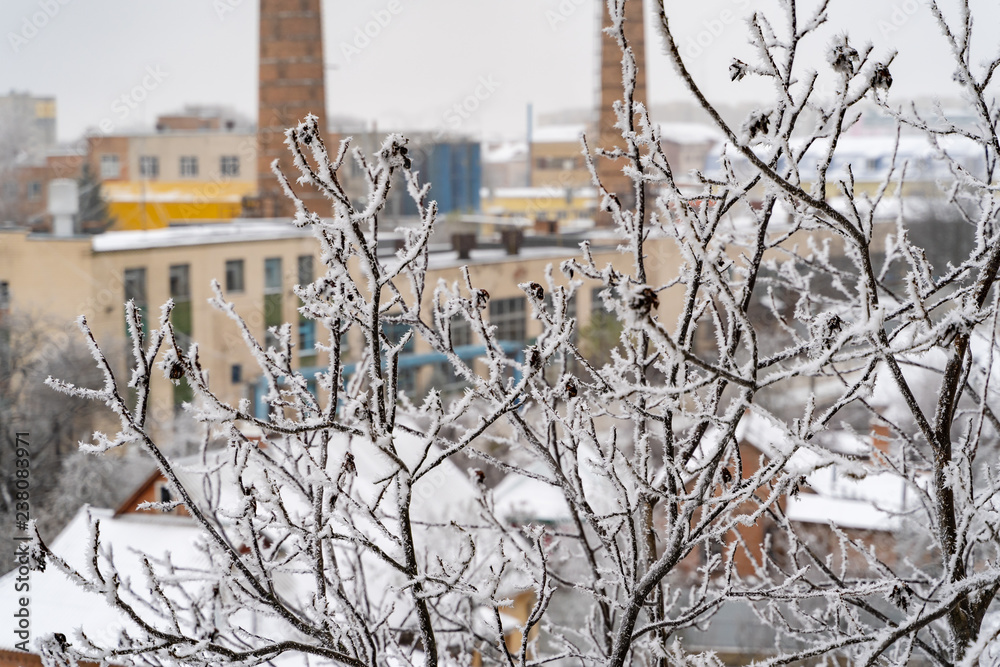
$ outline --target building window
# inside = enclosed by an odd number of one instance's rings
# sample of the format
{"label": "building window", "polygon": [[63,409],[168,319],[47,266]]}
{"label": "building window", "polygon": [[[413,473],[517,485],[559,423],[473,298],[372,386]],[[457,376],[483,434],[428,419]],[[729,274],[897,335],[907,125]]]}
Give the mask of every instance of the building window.
{"label": "building window", "polygon": [[125,270],[124,275],[125,301],[133,300],[137,306],[145,305],[147,301],[146,292],[146,268],[132,268]]}
{"label": "building window", "polygon": [[150,179],[159,178],[159,161],[158,156],[147,156],[139,156],[139,173],[140,177]]}
{"label": "building window", "polygon": [[472,330],[469,322],[462,315],[457,315],[452,318],[450,322],[451,342],[453,348],[472,345]]}
{"label": "building window", "polygon": [[[147,331],[147,305],[146,268],[133,268],[124,270],[124,279],[125,301],[133,301],[137,312],[141,318],[143,334]],[[126,333],[128,330],[128,326],[126,321]]]}
{"label": "building window", "polygon": [[10,286],[8,281],[0,281],[0,310],[8,310],[10,303]]}
{"label": "building window", "polygon": [[236,260],[227,260],[225,264],[225,274],[226,290],[229,292],[244,292],[244,262],[241,258]]}
{"label": "building window", "polygon": [[271,334],[270,329],[274,327],[279,327],[282,323],[282,267],[281,258],[265,258],[264,275],[265,282],[264,289],[264,309],[265,331],[265,342],[267,347],[277,347],[278,341],[276,337]]}
{"label": "building window", "polygon": [[[410,329],[409,325],[395,322],[385,322],[383,325],[383,332],[390,345],[394,346],[399,343]],[[415,336],[411,335],[401,350],[404,353],[409,353],[414,351],[415,345]]]}
{"label": "building window", "polygon": [[220,158],[220,174],[224,177],[238,177],[240,174],[240,165],[239,156],[227,155]]}
{"label": "building window", "polygon": [[104,154],[100,156],[100,176],[102,180],[118,179],[120,176],[120,162],[118,154]]}
{"label": "building window", "polygon": [[297,258],[297,281],[300,286],[304,286],[310,284],[314,279],[313,255],[302,255]]}
{"label": "building window", "polygon": [[[190,264],[180,264],[169,266],[169,294],[174,303],[174,307],[171,316],[171,321],[174,327],[175,334],[190,336],[192,332],[192,309],[190,289]],[[178,341],[185,345],[187,341]]]}
{"label": "building window", "polygon": [[42,184],[38,181],[32,181],[27,184],[27,199],[34,201],[41,199],[42,193]]}
{"label": "building window", "polygon": [[[300,365],[304,367],[315,365],[316,361],[316,338],[315,334],[316,328],[316,322],[299,313],[299,345]],[[313,255],[302,255],[297,258],[297,281],[300,286],[308,285],[314,280]]]}
{"label": "building window", "polygon": [[198,156],[180,156],[180,177],[197,177],[199,172]]}
{"label": "building window", "polygon": [[500,341],[507,341],[522,342],[526,340],[527,319],[526,314],[526,297],[514,297],[505,299],[495,299],[490,301],[490,323],[496,326],[496,338]]}
{"label": "building window", "polygon": [[170,265],[169,272],[169,289],[170,297],[176,301],[190,301],[190,264]]}
{"label": "building window", "polygon": [[231,367],[231,382],[234,384],[238,384],[242,382],[242,368],[241,364],[233,364]]}
{"label": "building window", "polygon": [[265,259],[265,294],[281,293],[282,289],[281,257],[269,258]]}

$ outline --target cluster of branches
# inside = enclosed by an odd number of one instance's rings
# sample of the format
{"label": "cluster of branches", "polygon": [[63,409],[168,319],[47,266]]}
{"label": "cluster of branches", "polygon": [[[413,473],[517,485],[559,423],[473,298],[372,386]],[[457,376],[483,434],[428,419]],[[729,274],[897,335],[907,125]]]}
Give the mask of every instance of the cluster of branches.
{"label": "cluster of branches", "polygon": [[[255,664],[298,653],[346,665],[467,663],[475,654],[489,664],[528,665],[563,659],[583,664],[722,664],[710,652],[694,655],[678,640],[728,606],[748,608],[775,631],[764,665],[844,658],[855,664],[975,664],[994,638],[982,630],[999,586],[995,453],[998,425],[991,393],[1000,251],[995,180],[998,108],[988,95],[998,60],[976,67],[969,58],[973,22],[966,2],[954,24],[931,1],[979,124],[971,130],[889,106],[890,63],[837,37],[826,62],[838,84],[831,99],[818,96],[817,73],[803,70],[796,55],[819,39],[827,2],[803,20],[796,0],[780,1],[780,27],[759,12],[748,19],[755,63],[732,62],[733,79],[769,77],[777,95],[739,130],[726,125],[685,68],[663,0],[658,0],[659,29],[680,76],[727,138],[721,170],[686,186],[673,173],[645,109],[634,100],[635,60],[624,31],[624,0],[608,0],[611,33],[623,51],[624,96],[616,106],[621,146],[583,152],[631,267],[600,266],[584,243],[580,257],[521,286],[543,333],[515,359],[506,355],[483,311],[490,297],[465,274],[461,284],[428,284],[429,241],[438,211],[410,166],[406,138],[390,134],[373,157],[351,150],[346,140],[331,154],[312,117],[287,133],[299,181],[326,194],[333,213],[308,210],[287,186],[298,208],[294,224],[314,230],[326,270],[313,284],[296,286],[304,315],[326,327],[329,364],[314,391],[293,366],[290,326],[272,331],[278,345],[265,348],[216,286],[215,304],[238,324],[269,388],[267,419],[213,395],[196,348],[179,346],[166,305],[148,338],[130,306],[135,404],[128,403],[85,322],[81,323],[106,381],[100,390],[52,382],[66,392],[108,403],[120,419],[120,433],[94,439],[99,451],[134,443],[153,455],[176,497],[203,531],[207,568],[184,569],[148,558],[146,582],[123,581],[95,529],[89,571],[79,572],[36,539],[33,555],[100,593],[129,620],[116,645],[53,636],[43,645],[47,659]],[[894,184],[900,193],[907,166],[897,160],[874,197],[860,195],[851,175],[828,179],[840,138],[866,99],[927,136],[954,179],[946,195],[976,232],[965,257],[942,270],[909,241],[903,208],[887,233],[878,220]],[[927,553],[891,557],[830,525],[838,554],[823,553],[785,513],[789,498],[811,472],[834,464],[864,476],[897,477],[912,499],[895,517],[899,533],[918,534]],[[191,411],[229,443],[222,454],[204,454],[205,483],[193,486],[153,439],[145,417],[150,384],[156,372],[187,380],[197,395]],[[473,495],[445,511],[427,499],[442,493],[458,455],[550,487],[562,495],[568,519],[559,529],[506,523],[478,471],[472,476]],[[450,403],[434,390],[419,405],[398,389],[398,359],[410,335],[446,357],[468,390]],[[576,348],[568,305],[580,287],[593,284],[623,329],[608,363],[596,366]],[[858,409],[889,431],[889,451],[862,462],[828,450],[818,436]],[[401,172],[421,217],[392,258],[380,253],[380,219],[395,172]],[[634,209],[600,184],[594,164],[599,159],[624,160],[635,185]],[[736,441],[742,422],[759,419],[777,436],[759,459],[746,460]],[[517,642],[505,641],[504,608],[516,589],[534,593]],[[337,175],[349,158],[364,172],[370,193],[362,209],[352,204]],[[481,363],[471,364],[455,353],[450,330],[463,320],[485,346]],[[956,134],[981,146],[982,162],[975,170],[951,157],[940,140]],[[651,285],[650,256],[667,248],[680,259],[666,280]],[[350,374],[341,361],[341,340],[351,330],[365,341]],[[914,368],[937,379],[935,401],[922,406]],[[771,537],[763,545],[746,540],[743,528],[767,523]],[[761,308],[780,324],[780,338],[759,329]],[[680,318],[668,321],[657,312],[669,298],[679,304]],[[879,394],[894,397],[902,411],[879,410]],[[409,327],[402,341],[385,335],[389,324]],[[486,444],[500,441],[512,454],[489,456]],[[789,396],[780,412],[766,408],[777,394]],[[795,308],[781,308],[772,296],[780,289]],[[902,287],[884,279],[893,270],[903,274]],[[799,174],[815,167],[817,179],[807,183]]]}

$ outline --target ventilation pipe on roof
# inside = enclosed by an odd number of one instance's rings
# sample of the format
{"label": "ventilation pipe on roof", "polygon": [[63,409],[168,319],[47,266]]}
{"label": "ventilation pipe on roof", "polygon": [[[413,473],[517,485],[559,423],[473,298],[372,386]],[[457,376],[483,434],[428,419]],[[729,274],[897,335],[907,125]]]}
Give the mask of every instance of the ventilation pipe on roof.
{"label": "ventilation pipe on roof", "polygon": [[453,233],[451,236],[452,247],[458,254],[458,258],[464,260],[470,259],[470,251],[476,247],[476,233]]}
{"label": "ventilation pipe on roof", "polygon": [[503,229],[501,232],[501,242],[505,250],[507,255],[518,255],[523,243],[523,232],[519,229]]}
{"label": "ventilation pipe on roof", "polygon": [[48,212],[53,218],[53,234],[58,237],[70,237],[74,235],[74,219],[79,210],[79,202],[78,185],[76,181],[71,179],[55,179],[49,182],[48,191]]}

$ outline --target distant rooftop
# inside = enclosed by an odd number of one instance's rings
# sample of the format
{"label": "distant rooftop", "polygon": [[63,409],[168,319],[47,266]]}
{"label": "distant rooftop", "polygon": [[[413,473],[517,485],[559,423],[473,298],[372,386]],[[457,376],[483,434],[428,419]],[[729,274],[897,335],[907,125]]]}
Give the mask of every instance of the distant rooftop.
{"label": "distant rooftop", "polygon": [[295,238],[303,238],[311,236],[311,230],[296,227],[288,221],[278,220],[268,220],[254,221],[240,220],[230,223],[218,223],[181,226],[150,230],[106,232],[92,237],[92,247],[94,252],[109,252],[167,247],[253,241],[265,241]]}

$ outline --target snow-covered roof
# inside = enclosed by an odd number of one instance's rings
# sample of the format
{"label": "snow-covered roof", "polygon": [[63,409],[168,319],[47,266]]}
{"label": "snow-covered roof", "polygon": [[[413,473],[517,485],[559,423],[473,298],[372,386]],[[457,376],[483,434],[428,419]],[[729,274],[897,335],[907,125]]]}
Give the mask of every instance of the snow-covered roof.
{"label": "snow-covered roof", "polygon": [[[149,595],[141,553],[160,560],[169,555],[173,564],[188,572],[212,573],[192,581],[193,588],[212,584],[208,580],[222,572],[213,567],[201,545],[206,539],[196,521],[188,516],[154,513],[125,513],[116,516],[113,510],[83,508],[50,545],[51,550],[87,577],[91,516],[100,520],[100,542],[103,550],[113,549],[115,566],[124,582],[131,580],[139,595]],[[60,631],[72,640],[79,628],[100,645],[116,645],[119,631],[131,627],[131,622],[109,606],[103,596],[86,591],[50,564],[45,571],[30,573],[32,640]],[[477,515],[478,491],[464,472],[448,460],[413,482],[410,519],[424,528],[414,534],[417,550],[449,557],[451,551],[464,545],[444,542],[450,522],[470,523]],[[231,516],[240,516],[244,508],[235,469],[236,448],[228,447],[179,460],[175,466],[176,475],[200,505],[210,495],[216,516],[227,526]],[[372,508],[380,504],[390,526],[395,487],[385,483],[397,465],[367,439],[334,434],[329,445],[332,459],[342,461],[350,451],[356,468],[351,484],[351,493]],[[401,576],[372,554],[362,553],[371,603],[378,605],[386,597],[385,610],[392,611],[392,597],[400,592]],[[292,604],[308,601],[312,585],[308,575],[275,567],[275,583],[280,596]],[[399,458],[415,471],[427,449],[418,437],[400,430],[393,438]],[[0,611],[8,619],[17,611],[18,596],[5,594],[15,588],[16,569],[1,580]],[[273,487],[263,475],[258,458],[251,456],[242,472],[242,484],[256,486],[259,492]],[[286,510],[294,516],[313,511],[291,488],[281,490]],[[14,649],[19,639],[13,635],[13,624],[5,624],[0,632],[0,648]],[[254,626],[266,637],[271,629],[281,632],[280,620],[257,619]],[[495,557],[486,548],[480,560]],[[431,448],[429,460],[433,460],[437,451]],[[102,573],[108,574],[102,558]],[[229,536],[238,542],[237,532]]]}
{"label": "snow-covered roof", "polygon": [[508,474],[493,490],[495,512],[497,516],[511,523],[533,522],[543,522],[556,524],[568,520],[570,516],[563,492],[556,486],[536,479],[516,474]]}
{"label": "snow-covered roof", "polygon": [[[811,492],[789,497],[786,511],[790,520],[873,530],[889,530],[898,526],[899,514],[913,508],[917,490],[909,488],[910,482],[891,471],[873,467],[867,456],[861,460],[857,457],[871,453],[873,447],[869,441],[854,434],[832,430],[808,446],[795,447],[785,428],[771,417],[751,409],[741,420],[736,431],[736,440],[750,444],[768,457],[788,455],[784,470],[787,474],[802,476],[807,487]],[[706,434],[689,468],[695,469],[716,451],[720,444],[718,431],[713,429]]]}
{"label": "snow-covered roof", "polygon": [[827,524],[831,523],[842,528],[889,531],[898,528],[901,522],[898,516],[884,511],[875,504],[862,500],[855,500],[809,493],[801,493],[797,496],[789,497],[785,511],[787,518],[791,521],[806,523]]}
{"label": "snow-covered roof", "polygon": [[[205,567],[204,555],[196,547],[200,531],[190,518],[167,515],[132,514],[113,517],[113,510],[81,508],[50,546],[53,551],[82,573],[87,567],[87,547],[90,537],[90,516],[100,521],[101,544],[113,544],[116,563],[123,579],[130,578],[138,583],[143,580],[143,566],[139,551],[161,557],[169,553],[174,563],[184,567]],[[126,626],[127,620],[108,605],[101,595],[88,592],[71,581],[51,564],[44,572],[30,572],[29,591],[32,640],[58,631],[72,640],[78,630],[83,630],[90,638],[103,643],[116,643],[118,630]],[[14,594],[17,569],[0,579],[0,616],[11,620],[18,607],[18,595]],[[4,623],[0,628],[0,647],[12,649],[20,640],[13,635],[14,623]]]}
{"label": "snow-covered roof", "polygon": [[533,128],[532,141],[535,143],[578,143],[582,134],[588,130],[588,125],[581,123],[576,124],[544,125]]}
{"label": "snow-covered roof", "polygon": [[526,159],[528,154],[527,144],[521,140],[514,142],[508,142],[497,145],[485,147],[482,156],[482,162],[485,164],[504,163],[516,161],[522,161]]}
{"label": "snow-covered roof", "polygon": [[190,225],[149,230],[106,232],[92,237],[92,248],[94,252],[110,252],[131,250],[241,242],[258,242],[307,237],[311,236],[311,230],[295,227],[292,223],[274,220],[248,221],[241,220],[233,222]]}
{"label": "snow-covered roof", "polygon": [[520,187],[486,188],[482,189],[483,196],[494,199],[513,198],[536,199],[565,199],[567,190],[571,191],[575,197],[588,198],[596,198],[597,194],[596,188],[588,187],[559,188],[555,187]]}
{"label": "snow-covered roof", "polygon": [[716,128],[705,124],[689,122],[669,122],[658,124],[661,130],[661,135],[664,140],[680,144],[701,144],[721,142],[724,138],[721,132]]}

